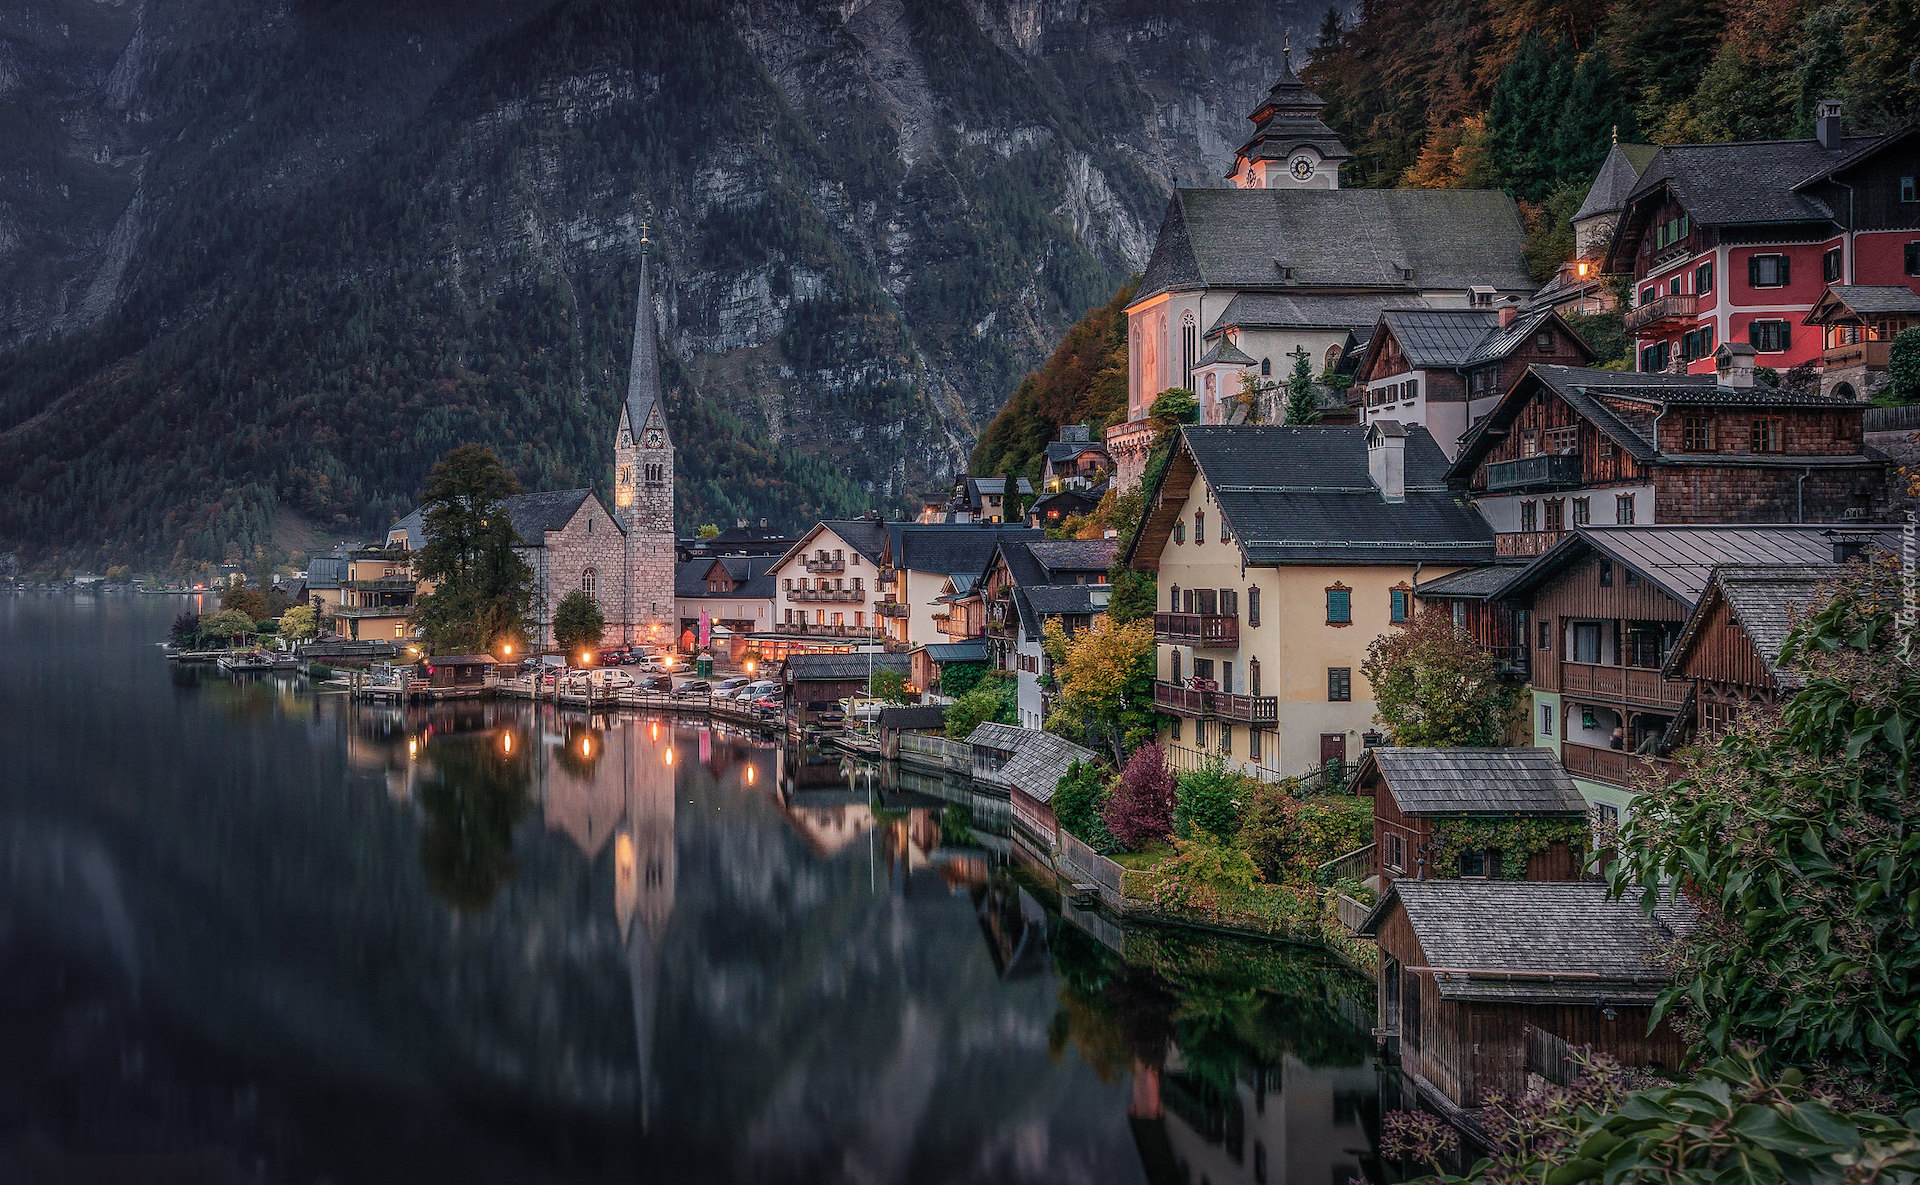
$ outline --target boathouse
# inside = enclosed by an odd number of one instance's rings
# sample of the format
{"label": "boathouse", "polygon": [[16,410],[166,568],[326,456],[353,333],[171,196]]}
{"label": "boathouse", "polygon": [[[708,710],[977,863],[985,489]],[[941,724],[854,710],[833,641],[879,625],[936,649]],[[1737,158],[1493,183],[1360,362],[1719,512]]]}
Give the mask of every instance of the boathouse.
{"label": "boathouse", "polygon": [[803,727],[824,722],[839,722],[841,698],[870,696],[873,676],[892,670],[904,677],[910,672],[906,654],[869,652],[854,653],[792,654],[787,658],[781,680],[785,693],[785,704],[788,718]]}
{"label": "boathouse", "polygon": [[418,668],[426,683],[429,695],[435,698],[443,698],[480,695],[487,689],[487,676],[497,661],[489,655],[445,655],[428,658]]}
{"label": "boathouse", "polygon": [[1384,880],[1452,878],[1563,881],[1580,877],[1588,847],[1587,804],[1558,759],[1549,750],[1532,748],[1443,748],[1379,747],[1366,750],[1356,772],[1356,792],[1374,800],[1374,838],[1373,875]]}
{"label": "boathouse", "polygon": [[882,758],[889,760],[898,760],[900,736],[905,733],[940,733],[944,727],[946,707],[938,705],[890,706],[881,709],[877,722]]}
{"label": "boathouse", "polygon": [[1525,1094],[1529,1073],[1565,1077],[1565,1066],[1552,1064],[1564,1046],[1585,1046],[1630,1067],[1675,1068],[1685,1058],[1689,1045],[1665,1020],[1651,1024],[1651,1007],[1669,979],[1661,961],[1664,946],[1693,929],[1698,915],[1690,905],[1667,894],[1650,918],[1636,897],[1610,900],[1606,884],[1586,881],[1542,882],[1396,880],[1362,925],[1359,933],[1376,940],[1380,951],[1377,999],[1380,1031],[1398,1044],[1400,1068],[1423,1098],[1445,1113],[1478,1110],[1492,1091],[1513,1099]]}
{"label": "boathouse", "polygon": [[1100,763],[1099,755],[1055,735],[1037,730],[990,722],[979,725],[968,738],[972,748],[972,776],[975,782],[1007,789],[1014,823],[1051,847],[1059,846],[1060,829],[1050,804],[1060,779],[1075,762],[1091,765]]}

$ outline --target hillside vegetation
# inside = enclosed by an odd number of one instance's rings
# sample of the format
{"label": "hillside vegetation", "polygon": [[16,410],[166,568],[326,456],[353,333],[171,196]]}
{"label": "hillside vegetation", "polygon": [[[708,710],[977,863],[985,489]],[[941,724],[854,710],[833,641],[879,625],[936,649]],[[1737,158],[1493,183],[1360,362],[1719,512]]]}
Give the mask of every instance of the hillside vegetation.
{"label": "hillside vegetation", "polygon": [[995,475],[1011,472],[1037,479],[1046,448],[1062,424],[1088,423],[1097,440],[1105,427],[1127,418],[1127,353],[1125,308],[1136,288],[1130,281],[1104,305],[1094,308],[1070,329],[1043,366],[1026,377],[983,434],[972,455],[972,473]]}

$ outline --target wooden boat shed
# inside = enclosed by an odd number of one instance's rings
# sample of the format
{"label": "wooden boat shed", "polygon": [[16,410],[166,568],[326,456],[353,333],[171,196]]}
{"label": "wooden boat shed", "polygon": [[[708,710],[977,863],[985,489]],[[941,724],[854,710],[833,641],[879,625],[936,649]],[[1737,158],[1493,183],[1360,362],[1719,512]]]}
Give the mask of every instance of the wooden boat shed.
{"label": "wooden boat shed", "polygon": [[1553,752],[1536,748],[1444,748],[1378,747],[1367,750],[1356,771],[1356,791],[1374,802],[1374,849],[1372,873],[1383,880],[1470,877],[1500,879],[1509,871],[1519,874],[1509,878],[1533,881],[1570,881],[1582,875],[1586,852],[1556,841],[1543,851],[1527,854],[1525,869],[1506,868],[1518,855],[1491,847],[1459,852],[1448,867],[1437,867],[1441,835],[1450,823],[1527,818],[1585,822],[1589,806]]}
{"label": "wooden boat shed", "polygon": [[1530,1070],[1551,1077],[1555,1067],[1540,1064],[1540,1050],[1582,1045],[1631,1067],[1674,1067],[1685,1058],[1689,1045],[1664,1021],[1651,1025],[1651,1007],[1669,979],[1662,963],[1663,947],[1698,923],[1694,907],[1669,895],[1649,917],[1637,899],[1608,899],[1608,885],[1590,881],[1545,882],[1403,880],[1395,881],[1359,929],[1379,945],[1378,1002],[1380,1032],[1398,1043],[1400,1066],[1422,1097],[1447,1114],[1478,1110],[1492,1091],[1514,1098],[1524,1095]]}

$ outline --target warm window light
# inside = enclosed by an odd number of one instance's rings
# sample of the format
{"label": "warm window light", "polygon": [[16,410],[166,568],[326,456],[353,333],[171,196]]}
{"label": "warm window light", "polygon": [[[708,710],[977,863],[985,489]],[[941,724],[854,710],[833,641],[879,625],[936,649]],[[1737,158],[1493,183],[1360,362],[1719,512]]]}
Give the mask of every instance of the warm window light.
{"label": "warm window light", "polygon": [[1582,261],[1577,264],[1577,275],[1583,278],[1589,274],[1590,266],[1586,261]]}

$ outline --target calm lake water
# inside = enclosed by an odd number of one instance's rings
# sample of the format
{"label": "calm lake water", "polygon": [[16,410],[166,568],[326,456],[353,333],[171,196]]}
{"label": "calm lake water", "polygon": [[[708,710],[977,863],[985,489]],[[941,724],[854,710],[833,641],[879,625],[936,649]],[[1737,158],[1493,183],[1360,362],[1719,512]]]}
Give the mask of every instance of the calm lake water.
{"label": "calm lake water", "polygon": [[0,597],[0,1180],[46,1182],[1020,1181],[1341,1184],[1374,1165],[1379,1089],[1368,1043],[1371,987],[1316,952],[1071,921],[1008,864],[992,815],[895,785],[886,773],[667,718],[573,714],[507,702],[406,710],[356,706],[290,675],[225,677],[210,669],[170,669],[157,645],[185,598]]}

